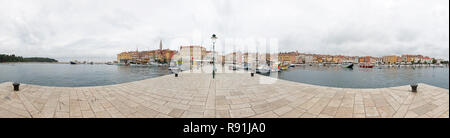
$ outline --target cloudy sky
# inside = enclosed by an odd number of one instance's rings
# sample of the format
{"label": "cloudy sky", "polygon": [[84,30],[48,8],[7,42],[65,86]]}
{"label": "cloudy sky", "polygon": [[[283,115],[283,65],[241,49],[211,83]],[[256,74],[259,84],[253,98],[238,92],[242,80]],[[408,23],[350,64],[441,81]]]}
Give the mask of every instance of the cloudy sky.
{"label": "cloudy sky", "polygon": [[52,57],[63,61],[74,60],[86,60],[103,61],[114,60],[116,54],[122,51],[158,49],[161,39],[165,48],[178,49],[180,45],[203,45],[210,50],[211,46],[210,34],[215,33],[220,37],[217,46],[219,51],[234,49],[239,49],[239,44],[226,43],[224,40],[248,39],[257,38],[276,40],[279,52],[297,50],[302,53],[339,54],[357,56],[367,55],[374,56],[409,54],[421,54],[444,59],[449,59],[449,0],[443,0],[0,0],[0,53],[14,54],[29,57],[33,56]]}

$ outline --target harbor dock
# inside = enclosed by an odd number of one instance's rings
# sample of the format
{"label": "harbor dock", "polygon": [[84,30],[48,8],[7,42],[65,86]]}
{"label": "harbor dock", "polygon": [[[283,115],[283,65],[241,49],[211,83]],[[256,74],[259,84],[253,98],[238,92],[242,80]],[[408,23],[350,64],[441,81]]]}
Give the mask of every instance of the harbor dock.
{"label": "harbor dock", "polygon": [[250,73],[217,73],[215,80],[210,73],[180,73],[178,77],[171,75],[115,85],[88,87],[55,87],[20,84],[20,91],[13,91],[12,82],[0,83],[0,118],[449,118],[449,90],[420,83],[417,92],[411,92],[411,86],[402,86],[387,88],[368,89],[338,88],[312,85],[271,78],[266,76],[258,75],[251,77]]}

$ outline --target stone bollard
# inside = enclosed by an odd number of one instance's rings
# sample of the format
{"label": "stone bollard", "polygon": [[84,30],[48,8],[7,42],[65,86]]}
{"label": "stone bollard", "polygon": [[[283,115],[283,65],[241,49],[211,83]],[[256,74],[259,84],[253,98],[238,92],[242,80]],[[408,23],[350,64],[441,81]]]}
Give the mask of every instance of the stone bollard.
{"label": "stone bollard", "polygon": [[252,71],[251,76],[252,77],[254,77],[254,73]]}
{"label": "stone bollard", "polygon": [[175,77],[178,77],[178,73],[175,73]]}
{"label": "stone bollard", "polygon": [[15,82],[13,83],[14,91],[19,91],[19,89],[20,83]]}
{"label": "stone bollard", "polygon": [[418,84],[411,84],[412,93],[413,92],[417,92],[417,90]]}

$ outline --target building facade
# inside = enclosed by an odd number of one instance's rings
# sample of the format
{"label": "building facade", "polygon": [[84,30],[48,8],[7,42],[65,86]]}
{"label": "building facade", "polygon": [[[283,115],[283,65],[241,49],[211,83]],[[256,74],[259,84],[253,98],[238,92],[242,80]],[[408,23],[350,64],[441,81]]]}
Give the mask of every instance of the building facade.
{"label": "building facade", "polygon": [[278,56],[278,61],[281,62],[286,62],[292,64],[294,64],[299,63],[298,56],[301,55],[297,52],[289,52],[285,53],[279,53]]}
{"label": "building facade", "polygon": [[385,64],[397,64],[398,62],[398,58],[400,57],[393,55],[391,56],[383,56],[382,58],[382,62]]}
{"label": "building facade", "polygon": [[199,62],[203,62],[201,61],[205,60],[206,54],[207,53],[206,48],[205,48],[201,46],[180,46],[179,55],[182,59],[184,63],[185,62],[187,61],[192,63],[193,64],[197,64]]}

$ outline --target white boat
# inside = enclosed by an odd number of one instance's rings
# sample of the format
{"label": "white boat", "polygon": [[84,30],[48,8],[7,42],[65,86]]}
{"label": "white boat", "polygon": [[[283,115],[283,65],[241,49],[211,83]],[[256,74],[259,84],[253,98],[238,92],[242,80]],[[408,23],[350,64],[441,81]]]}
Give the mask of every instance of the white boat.
{"label": "white boat", "polygon": [[130,64],[130,66],[137,67],[148,67],[152,65],[147,64]]}
{"label": "white boat", "polygon": [[168,68],[171,72],[176,73],[183,71],[180,69],[182,68],[180,68],[176,66],[172,66]]}
{"label": "white boat", "polygon": [[271,72],[280,72],[281,70],[277,68],[273,68],[272,67]]}
{"label": "white boat", "polygon": [[258,73],[270,73],[271,72],[271,68],[270,68],[266,66],[261,66],[257,68],[256,71]]}

